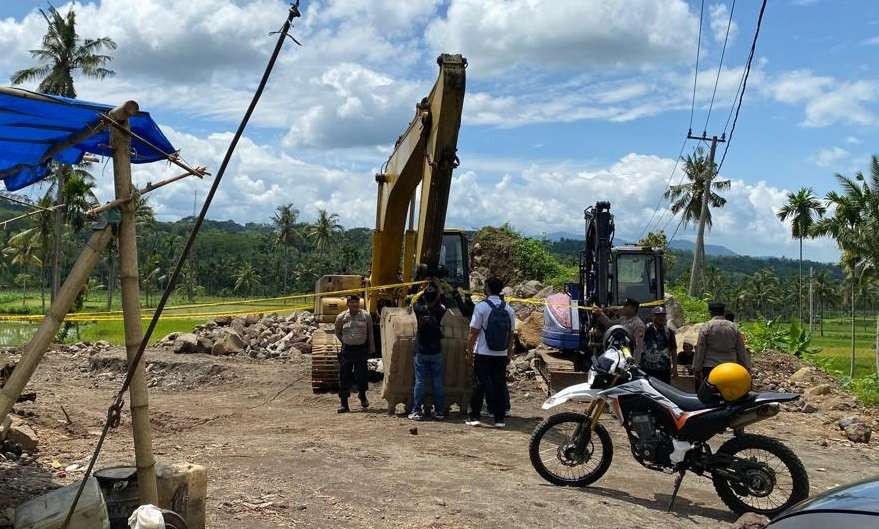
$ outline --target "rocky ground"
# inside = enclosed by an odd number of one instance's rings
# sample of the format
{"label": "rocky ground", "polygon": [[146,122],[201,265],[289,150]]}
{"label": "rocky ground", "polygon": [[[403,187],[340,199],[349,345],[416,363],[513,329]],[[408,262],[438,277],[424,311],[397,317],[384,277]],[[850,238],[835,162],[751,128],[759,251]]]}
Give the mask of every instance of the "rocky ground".
{"label": "rocky ground", "polygon": [[[715,495],[708,479],[687,477],[674,513],[664,513],[672,488],[672,477],[645,470],[630,458],[623,431],[608,422],[617,449],[611,471],[593,487],[578,490],[553,487],[540,480],[529,464],[527,450],[529,435],[542,416],[542,391],[527,368],[527,353],[516,359],[510,369],[513,415],[506,430],[468,428],[454,412],[448,421],[414,423],[398,416],[390,418],[374,391],[370,410],[337,416],[334,395],[312,395],[309,382],[310,357],[293,347],[285,357],[258,359],[245,352],[237,355],[175,354],[173,346],[149,350],[147,355],[156,456],[164,461],[202,463],[209,472],[208,526],[214,528],[336,527],[341,528],[531,528],[535,527],[672,528],[718,527],[735,520]],[[8,509],[45,491],[79,479],[93,449],[110,400],[122,377],[124,351],[102,344],[67,346],[48,354],[29,387],[37,400],[16,405],[15,435],[3,445],[0,460],[0,527],[8,527]],[[840,422],[854,416],[870,432],[877,427],[875,410],[864,410],[827,378],[785,355],[768,355],[757,358],[757,384],[771,390],[806,390],[806,402],[754,427],[756,431],[782,439],[798,453],[808,468],[813,493],[874,474],[879,460],[879,441],[855,442],[849,428],[840,429]],[[130,462],[133,454],[126,412],[121,428],[112,431],[98,468]],[[17,359],[13,353],[0,353],[0,367]],[[204,331],[215,332],[233,326],[231,322]]]}

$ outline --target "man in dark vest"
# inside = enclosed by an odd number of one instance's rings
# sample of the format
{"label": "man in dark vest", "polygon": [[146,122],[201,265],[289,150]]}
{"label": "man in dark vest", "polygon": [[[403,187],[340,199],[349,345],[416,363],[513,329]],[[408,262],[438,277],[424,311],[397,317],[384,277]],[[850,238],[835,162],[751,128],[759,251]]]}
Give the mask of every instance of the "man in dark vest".
{"label": "man in dark vest", "polygon": [[408,418],[421,421],[425,416],[424,403],[428,379],[431,381],[433,405],[434,409],[433,415],[436,420],[442,420],[445,415],[444,380],[444,361],[441,342],[443,336],[441,323],[447,309],[443,303],[439,288],[433,281],[425,289],[413,306],[417,324],[414,365],[415,374],[414,391],[414,406]]}

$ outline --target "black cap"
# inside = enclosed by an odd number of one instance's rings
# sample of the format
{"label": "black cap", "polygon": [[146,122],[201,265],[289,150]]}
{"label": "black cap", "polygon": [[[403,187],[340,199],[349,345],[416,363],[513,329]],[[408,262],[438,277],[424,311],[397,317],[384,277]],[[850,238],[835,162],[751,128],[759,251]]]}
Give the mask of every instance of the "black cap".
{"label": "black cap", "polygon": [[638,309],[640,305],[640,303],[636,300],[632,298],[626,298],[624,302],[623,301],[623,306],[629,306]]}
{"label": "black cap", "polygon": [[709,314],[714,315],[721,315],[721,316],[725,314],[725,304],[718,302],[710,302],[708,305]]}
{"label": "black cap", "polygon": [[655,315],[666,315],[667,313],[666,308],[663,306],[658,306],[651,312]]}

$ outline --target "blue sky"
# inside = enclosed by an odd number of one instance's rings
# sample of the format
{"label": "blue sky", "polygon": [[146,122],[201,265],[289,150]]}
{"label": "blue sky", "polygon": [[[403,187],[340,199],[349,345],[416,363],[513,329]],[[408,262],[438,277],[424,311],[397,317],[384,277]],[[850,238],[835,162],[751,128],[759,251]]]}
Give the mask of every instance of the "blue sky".
{"label": "blue sky", "polygon": [[[305,46],[287,48],[210,215],[242,221],[266,221],[276,205],[292,201],[307,221],[322,207],[339,213],[347,226],[370,225],[374,218],[374,174],[436,76],[435,58],[440,51],[463,53],[469,61],[465,114],[448,224],[467,228],[509,222],[526,233],[581,232],[582,208],[600,199],[612,200],[620,237],[634,239],[648,226],[674,232],[679,222],[664,208],[653,214],[688,128],[701,0],[410,0],[303,0],[304,15],[293,32]],[[742,111],[721,177],[733,180],[728,206],[719,212],[708,240],[745,254],[795,256],[798,247],[774,215],[788,191],[811,185],[820,196],[834,188],[833,174],[864,170],[875,147],[879,122],[879,3],[865,0],[771,0],[767,9]],[[110,36],[118,42],[113,64],[118,76],[101,82],[77,78],[80,97],[110,103],[134,98],[157,119],[188,160],[215,169],[262,70],[272,39],[265,34],[281,25],[286,9],[283,1],[188,0],[105,0],[77,4],[81,36]],[[737,0],[708,134],[722,132],[750,45],[760,1]],[[1,77],[32,63],[27,50],[37,46],[44,24],[33,10],[45,4],[31,0],[0,3]],[[705,2],[694,133],[703,129],[731,7],[731,0]],[[203,196],[209,183],[194,181],[155,195],[154,205],[162,219],[191,214],[193,195]],[[838,254],[831,240],[807,241],[807,256],[833,261]],[[139,167],[134,176],[142,182],[175,172],[162,164]],[[96,169],[101,196],[108,198],[113,185]],[[682,227],[676,236],[691,240],[693,227]]]}

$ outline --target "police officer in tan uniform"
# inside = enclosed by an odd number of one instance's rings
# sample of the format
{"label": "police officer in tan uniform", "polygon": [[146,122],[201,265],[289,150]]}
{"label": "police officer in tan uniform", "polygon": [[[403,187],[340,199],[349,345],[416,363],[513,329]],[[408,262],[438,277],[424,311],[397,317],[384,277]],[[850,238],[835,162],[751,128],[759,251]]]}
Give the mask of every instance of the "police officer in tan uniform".
{"label": "police officer in tan uniform", "polygon": [[356,295],[349,295],[347,301],[348,309],[337,316],[335,323],[335,334],[342,344],[339,360],[340,371],[339,375],[340,385],[339,395],[340,399],[339,413],[345,413],[350,411],[348,401],[351,386],[356,383],[359,398],[362,408],[366,409],[369,405],[366,394],[368,386],[368,358],[373,355],[375,350],[372,320],[370,314],[360,308],[360,297]]}
{"label": "police officer in tan uniform", "polygon": [[709,312],[712,317],[709,321],[704,323],[700,329],[693,360],[693,369],[696,380],[696,389],[700,387],[703,380],[707,379],[709,372],[716,366],[723,363],[734,362],[740,364],[751,372],[751,365],[750,356],[744,345],[741,333],[736,325],[725,317],[725,306],[721,303],[714,302],[709,304]]}

